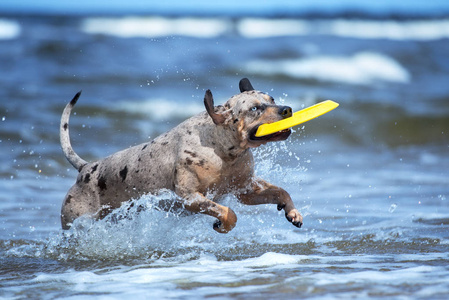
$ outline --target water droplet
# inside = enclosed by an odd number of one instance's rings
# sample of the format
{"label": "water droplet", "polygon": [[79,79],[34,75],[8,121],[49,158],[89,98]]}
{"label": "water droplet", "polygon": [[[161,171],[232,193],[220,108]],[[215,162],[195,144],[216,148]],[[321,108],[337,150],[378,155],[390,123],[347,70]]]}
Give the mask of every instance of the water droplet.
{"label": "water droplet", "polygon": [[2,121],[5,121],[6,119],[6,117],[4,115],[2,118]]}
{"label": "water droplet", "polygon": [[391,205],[389,209],[389,212],[392,213],[396,210],[397,206],[397,205],[398,204],[395,203],[391,204]]}

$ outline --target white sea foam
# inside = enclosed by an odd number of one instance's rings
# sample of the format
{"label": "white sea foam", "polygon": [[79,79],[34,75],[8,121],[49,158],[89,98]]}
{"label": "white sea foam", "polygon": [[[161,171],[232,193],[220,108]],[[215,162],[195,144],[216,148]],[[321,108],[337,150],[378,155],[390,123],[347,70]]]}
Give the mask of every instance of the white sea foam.
{"label": "white sea foam", "polygon": [[[353,298],[361,295],[360,289],[350,287],[365,284],[366,293],[380,293],[385,296],[396,294],[399,289],[406,298],[409,292],[402,286],[415,286],[413,293],[432,298],[440,294],[444,295],[447,289],[447,272],[443,266],[427,266],[399,267],[394,264],[376,263],[388,257],[376,257],[375,261],[365,261],[364,256],[350,256],[294,255],[269,252],[257,257],[228,261],[219,260],[213,255],[204,254],[192,260],[182,261],[173,261],[163,258],[154,261],[151,265],[123,266],[101,270],[85,271],[70,270],[62,273],[57,272],[53,274],[40,273],[26,284],[45,284],[47,288],[59,288],[67,286],[70,293],[82,295],[86,293],[108,294],[111,298],[121,298],[126,295],[144,299],[150,290],[152,297],[175,298],[192,298],[213,297],[238,293],[250,295],[253,291],[259,293],[273,289],[305,290],[309,296],[314,292],[325,297],[336,294],[344,298]],[[437,289],[431,291],[426,287],[431,284]],[[334,286],[344,287],[336,292]]]}
{"label": "white sea foam", "polygon": [[238,32],[243,36],[249,38],[267,38],[280,36],[328,35],[364,39],[381,39],[404,40],[432,40],[449,38],[449,19],[438,20],[408,21],[388,21],[382,20],[378,21],[368,20],[348,20],[344,19],[324,20],[273,19],[259,19],[247,18],[240,21],[237,26]]}
{"label": "white sea foam", "polygon": [[141,113],[146,115],[153,120],[158,121],[163,121],[175,119],[184,119],[192,116],[204,110],[204,106],[201,101],[195,102],[191,102],[181,103],[169,100],[163,99],[151,99],[142,102],[132,101],[128,101],[120,103],[115,108],[120,111],[126,111],[134,113]]}
{"label": "white sea foam", "polygon": [[313,34],[313,30],[309,21],[303,20],[287,20],[254,19],[242,19],[237,26],[238,32],[243,36],[249,38],[266,38],[280,36],[293,36]]}
{"label": "white sea foam", "polygon": [[214,19],[190,18],[178,18],[174,19],[158,17],[126,17],[122,18],[86,18],[82,24],[82,30],[87,33],[92,34],[100,34],[111,35],[125,38],[140,37],[155,38],[169,36],[188,36],[200,38],[211,38],[219,36],[229,30],[229,25],[226,20]]}
{"label": "white sea foam", "polygon": [[20,25],[17,22],[8,20],[4,20],[0,19],[0,40],[12,39],[16,38],[20,35],[21,29]]}
{"label": "white sea foam", "polygon": [[350,20],[344,19],[322,20],[284,19],[245,18],[235,23],[227,19],[197,18],[134,17],[118,17],[116,18],[86,18],[83,22],[81,27],[84,32],[91,34],[103,34],[126,38],[137,37],[155,38],[169,36],[188,36],[200,38],[214,38],[235,31],[242,36],[248,38],[268,38],[282,36],[296,36],[325,35],[364,39],[418,40],[426,41],[449,38],[449,19],[408,21],[374,20]]}
{"label": "white sea foam", "polygon": [[385,55],[371,52],[360,52],[350,57],[336,56],[314,56],[298,59],[294,59],[274,61],[253,61],[247,64],[247,69],[249,72],[267,75],[281,75],[303,79],[310,79],[322,81],[338,82],[352,84],[370,84],[377,81],[385,81],[390,82],[405,83],[409,82],[411,76],[408,71],[395,60]]}

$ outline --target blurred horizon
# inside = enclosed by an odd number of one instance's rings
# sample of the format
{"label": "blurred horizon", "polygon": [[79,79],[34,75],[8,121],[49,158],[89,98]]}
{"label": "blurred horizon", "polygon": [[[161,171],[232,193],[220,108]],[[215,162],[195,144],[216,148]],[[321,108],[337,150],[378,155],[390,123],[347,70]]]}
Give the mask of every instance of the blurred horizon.
{"label": "blurred horizon", "polygon": [[225,2],[213,2],[202,0],[185,1],[175,0],[165,2],[136,0],[118,1],[99,0],[95,1],[81,0],[77,1],[33,0],[2,0],[0,4],[0,15],[63,15],[67,16],[86,15],[137,15],[196,16],[225,16],[229,17],[250,16],[280,17],[309,16],[331,17],[340,15],[374,17],[379,17],[383,18],[394,17],[398,18],[403,17],[411,18],[416,17],[447,17],[449,10],[449,1],[440,0],[428,1],[413,0],[407,1],[391,1],[387,0],[369,1],[347,0],[337,1],[327,0],[305,1],[284,0],[274,1],[261,1],[251,0],[247,1],[229,0]]}

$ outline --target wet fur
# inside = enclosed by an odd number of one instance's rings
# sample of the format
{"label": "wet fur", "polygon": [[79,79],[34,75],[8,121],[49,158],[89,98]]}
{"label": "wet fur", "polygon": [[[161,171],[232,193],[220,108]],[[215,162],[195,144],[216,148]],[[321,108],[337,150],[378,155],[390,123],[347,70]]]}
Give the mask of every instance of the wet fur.
{"label": "wet fur", "polygon": [[170,189],[182,198],[184,207],[191,212],[208,214],[218,219],[213,225],[216,231],[223,233],[229,232],[236,225],[237,217],[231,209],[206,198],[206,194],[213,194],[217,198],[222,195],[232,193],[244,204],[252,205],[269,203],[276,204],[279,210],[284,208],[287,219],[299,228],[302,224],[302,217],[296,209],[288,193],[284,190],[254,176],[254,161],[250,149],[272,141],[285,140],[289,136],[290,130],[260,138],[253,136],[259,125],[274,122],[291,115],[291,109],[284,106],[277,106],[270,95],[254,90],[248,79],[241,79],[240,86],[241,93],[232,97],[222,106],[214,106],[212,94],[208,89],[204,99],[206,111],[190,118],[166,133],[149,142],[123,150],[98,161],[89,163],[80,158],[73,150],[69,136],[69,119],[71,111],[81,94],[79,92],[66,107],[62,115],[60,130],[61,145],[65,155],[69,161],[79,172],[76,182],[69,190],[62,205],[61,216],[62,229],[68,229],[75,219],[83,215],[89,215],[97,219],[103,217],[126,201],[138,198],[147,193],[155,193],[162,189]]}

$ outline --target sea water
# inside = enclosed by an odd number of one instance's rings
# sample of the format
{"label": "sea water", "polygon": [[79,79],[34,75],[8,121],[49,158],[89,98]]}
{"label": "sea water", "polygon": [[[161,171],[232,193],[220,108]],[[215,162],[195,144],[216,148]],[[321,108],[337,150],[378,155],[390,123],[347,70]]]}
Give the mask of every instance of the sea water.
{"label": "sea water", "polygon": [[[448,19],[400,19],[309,18],[271,19],[262,17],[218,18],[145,16],[83,17],[20,17],[11,15],[0,19],[0,186],[0,297],[13,299],[32,298],[52,299],[121,298],[226,298],[249,299],[302,298],[445,299],[449,292],[449,100]],[[255,88],[266,92],[295,111],[326,99],[341,103],[336,110],[296,128],[288,141],[266,145],[254,150],[257,175],[287,190],[304,217],[302,229],[292,226],[273,205],[247,206],[240,204],[232,194],[222,197],[221,203],[232,208],[238,216],[237,226],[229,234],[218,234],[212,229],[214,218],[181,210],[162,210],[157,206],[161,199],[178,199],[170,190],[143,196],[126,204],[101,221],[79,218],[68,232],[60,229],[60,207],[66,192],[75,181],[77,173],[65,160],[59,146],[59,118],[65,104],[82,88],[83,92],[71,118],[71,136],[74,149],[84,159],[92,161],[153,138],[202,110],[205,89],[211,89],[218,105],[238,92],[238,81],[247,76]]]}

